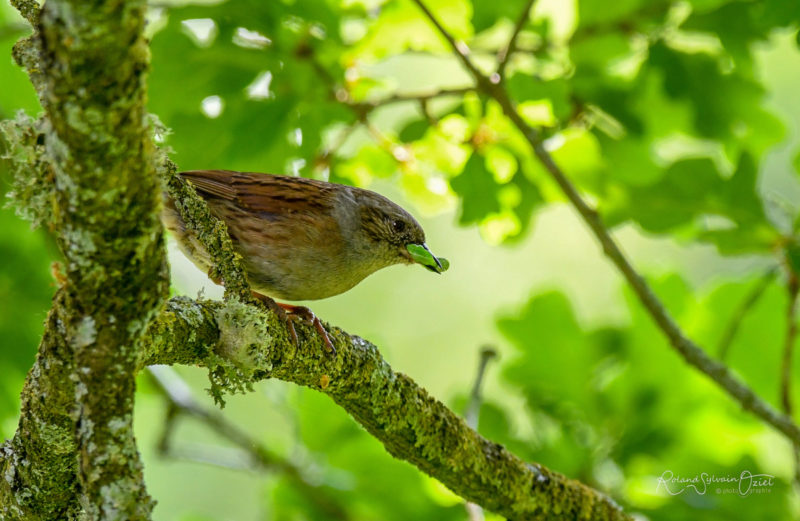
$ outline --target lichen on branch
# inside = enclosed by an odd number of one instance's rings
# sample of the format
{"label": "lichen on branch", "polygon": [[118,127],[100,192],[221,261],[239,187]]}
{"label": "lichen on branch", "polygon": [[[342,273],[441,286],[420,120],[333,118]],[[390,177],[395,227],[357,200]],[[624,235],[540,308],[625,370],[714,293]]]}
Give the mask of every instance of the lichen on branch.
{"label": "lichen on branch", "polygon": [[192,186],[177,175],[177,166],[161,151],[158,172],[167,196],[171,198],[187,226],[197,237],[209,253],[214,263],[210,277],[225,284],[225,298],[234,297],[240,301],[250,303],[256,302],[250,291],[240,256],[234,249],[225,223],[213,215],[204,200],[196,192]]}
{"label": "lichen on branch", "polygon": [[44,145],[47,133],[47,121],[42,118],[34,120],[21,111],[15,118],[0,122],[0,137],[4,143],[4,157],[12,175],[12,189],[8,195],[19,216],[30,221],[34,227],[48,226],[52,223],[54,198],[53,187],[53,172],[46,158]]}
{"label": "lichen on branch", "polygon": [[563,519],[626,520],[630,519],[608,496],[542,466],[524,462],[499,445],[486,440],[469,427],[466,422],[405,375],[394,372],[381,356],[375,345],[332,326],[326,326],[338,352],[335,358],[328,356],[322,341],[311,326],[298,324],[299,345],[293,344],[289,338],[276,332],[284,332],[278,316],[258,307],[235,302],[195,301],[179,297],[171,300],[165,311],[154,321],[146,338],[148,347],[139,361],[140,368],[150,364],[193,363],[200,365],[228,360],[249,383],[266,378],[275,378],[312,388],[325,393],[346,410],[396,457],[406,460],[440,481],[461,496],[511,519],[559,520]]}
{"label": "lichen on branch", "polygon": [[[0,483],[0,494],[21,508],[7,519],[25,518],[30,513],[39,513],[42,519],[149,519],[152,505],[146,493],[132,428],[135,369],[141,335],[166,298],[168,283],[163,233],[158,217],[159,190],[151,159],[153,150],[146,122],[145,80],[149,57],[143,33],[145,1],[87,3],[76,0],[48,0],[40,10],[36,1],[15,0],[15,4],[34,28],[33,35],[17,43],[13,56],[29,73],[45,113],[36,123],[24,117],[2,126],[16,176],[15,188],[18,205],[35,223],[48,224],[64,259],[58,298],[51,313],[37,361],[26,382],[26,392],[50,389],[29,398],[15,438],[6,446],[2,462],[6,476],[14,476],[13,483]],[[62,462],[43,456],[56,447],[69,447]],[[71,367],[66,380],[52,367]]]}

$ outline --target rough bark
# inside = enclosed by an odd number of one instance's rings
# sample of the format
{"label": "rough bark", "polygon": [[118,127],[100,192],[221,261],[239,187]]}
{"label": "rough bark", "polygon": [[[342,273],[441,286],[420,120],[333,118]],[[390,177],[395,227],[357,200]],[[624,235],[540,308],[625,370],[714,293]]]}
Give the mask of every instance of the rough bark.
{"label": "rough bark", "polygon": [[75,422],[70,414],[74,400],[74,384],[71,378],[74,371],[71,348],[66,342],[65,322],[61,316],[63,312],[63,292],[59,292],[54,299],[54,305],[48,316],[35,364],[29,373],[22,393],[21,414],[18,429],[14,437],[0,448],[0,473],[4,478],[0,491],[0,519],[72,519],[77,512],[76,477],[76,445],[74,439]]}
{"label": "rough bark", "polygon": [[333,327],[327,326],[338,353],[335,359],[326,354],[325,347],[313,328],[299,325],[300,345],[287,344],[283,325],[276,315],[233,300],[226,303],[175,298],[154,322],[148,335],[139,365],[189,363],[204,365],[214,373],[227,375],[219,384],[234,390],[243,388],[250,382],[266,378],[275,378],[312,388],[327,394],[382,443],[393,456],[410,462],[463,497],[511,519],[560,520],[590,519],[595,521],[631,519],[611,500],[595,490],[539,465],[524,462],[500,445],[490,442],[468,427],[466,422],[405,375],[393,371],[372,343]]}
{"label": "rough bark", "polygon": [[[3,465],[14,477],[13,496],[4,518],[64,519],[81,513],[90,519],[148,519],[151,505],[145,490],[132,428],[135,369],[139,339],[165,297],[168,286],[161,226],[157,218],[158,192],[146,119],[144,83],[149,51],[142,35],[145,3],[141,1],[92,2],[49,0],[38,14],[28,1],[19,4],[35,27],[34,36],[18,44],[14,55],[31,73],[45,112],[45,123],[37,139],[47,167],[49,194],[37,201],[49,208],[36,213],[47,218],[64,259],[61,287],[49,319],[36,366],[31,370],[23,396],[25,407],[18,434],[4,449]],[[72,458],[50,458],[53,448],[63,452],[69,446]],[[37,468],[24,469],[39,460]]]}

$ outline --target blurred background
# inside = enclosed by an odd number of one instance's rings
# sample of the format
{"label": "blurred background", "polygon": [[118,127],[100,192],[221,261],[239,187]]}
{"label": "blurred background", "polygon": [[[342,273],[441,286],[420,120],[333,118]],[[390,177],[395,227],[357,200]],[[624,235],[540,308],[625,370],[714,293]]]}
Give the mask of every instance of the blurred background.
{"label": "blurred background", "polygon": [[[456,411],[464,412],[483,346],[492,345],[500,355],[486,367],[479,431],[529,461],[536,461],[605,491],[644,520],[797,520],[800,506],[791,446],[682,361],[670,347],[494,102],[467,91],[471,79],[414,5],[407,0],[229,2],[152,2],[147,30],[152,39],[149,109],[169,131],[155,136],[182,169],[221,168],[300,175],[368,187],[405,206],[423,223],[432,251],[451,260],[451,269],[441,277],[414,267],[394,267],[378,272],[344,295],[308,304],[323,320],[375,342],[392,367],[407,374]],[[539,0],[522,22],[517,49],[507,60],[504,82],[528,122],[542,128],[546,147],[591,202],[688,335],[729,365],[770,404],[781,409],[781,370],[790,322],[791,282],[798,274],[800,68],[797,30],[800,8],[783,1],[694,0],[687,2],[628,0],[619,2]],[[145,373],[140,377],[135,423],[150,494],[158,501],[154,518],[166,521],[306,519],[467,519],[461,500],[408,464],[395,460],[326,396],[278,381],[263,382],[250,395],[229,397],[221,419],[241,431],[240,446],[199,418],[173,410],[156,379]],[[54,287],[49,266],[59,255],[45,230],[32,230],[10,206],[0,210],[0,435],[14,435],[22,383],[31,365]],[[527,2],[427,1],[454,35],[468,43],[480,68],[493,72]],[[0,19],[0,119],[41,110],[26,77],[10,58],[11,46],[29,30],[9,5],[1,4]],[[728,491],[671,495],[657,480],[666,470],[681,475],[739,476],[744,470],[775,476],[772,487],[746,496]],[[222,293],[169,242],[174,294],[217,296]],[[198,408],[214,412],[203,370],[183,367],[158,372],[171,388],[191,391]],[[302,474],[303,486],[281,466],[264,469],[252,460],[255,445]],[[341,508],[333,514],[309,499],[309,494],[329,497]],[[0,161],[0,191],[11,191],[11,178]],[[791,399],[800,399],[797,363],[793,364]]]}

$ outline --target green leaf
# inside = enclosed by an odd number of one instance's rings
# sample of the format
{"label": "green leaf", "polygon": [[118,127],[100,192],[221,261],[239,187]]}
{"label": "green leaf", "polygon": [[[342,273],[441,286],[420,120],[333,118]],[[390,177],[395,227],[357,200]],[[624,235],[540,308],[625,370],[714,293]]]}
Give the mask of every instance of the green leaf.
{"label": "green leaf", "polygon": [[612,76],[611,67],[618,61],[631,54],[632,50],[631,38],[626,35],[615,32],[611,32],[576,41],[570,48],[570,57],[577,70],[576,75],[581,76],[591,75]]}
{"label": "green leaf", "polygon": [[721,71],[719,61],[712,56],[702,53],[688,54],[679,52],[661,43],[651,46],[649,64],[662,70],[664,91],[670,98],[688,101],[694,112],[694,128],[699,136],[725,141],[749,148],[759,155],[763,150],[764,136],[771,144],[778,140],[782,131],[781,126],[763,107],[764,87],[745,71],[725,74]]}
{"label": "green leaf", "polygon": [[493,26],[501,19],[506,19],[516,21],[527,4],[527,0],[507,0],[505,1],[473,1],[473,7],[474,11],[472,21],[476,32],[480,32]]}
{"label": "green leaf", "polygon": [[569,98],[570,92],[568,83],[563,79],[544,81],[525,74],[515,74],[507,80],[509,92],[514,99],[519,103],[530,101],[545,100],[549,101],[556,119],[563,121],[568,118],[571,110],[571,106]]}
{"label": "green leaf", "polygon": [[491,173],[487,170],[483,156],[474,151],[467,161],[461,173],[450,181],[451,188],[461,197],[462,201],[459,223],[463,225],[478,222],[491,213],[499,212],[501,208],[498,199],[499,185],[494,179]]}
{"label": "green leaf", "polygon": [[429,127],[428,121],[423,119],[418,119],[410,122],[402,128],[399,134],[399,139],[405,143],[419,140],[424,136]]}
{"label": "green leaf", "polygon": [[625,195],[605,207],[608,222],[617,223],[627,218],[633,219],[647,230],[656,233],[667,233],[679,227],[697,238],[716,244],[721,252],[729,254],[757,251],[768,252],[778,234],[766,217],[761,199],[757,191],[756,166],[750,154],[743,154],[733,176],[727,180],[720,174],[714,162],[709,158],[690,159],[677,162],[668,168],[659,182],[644,187],[630,187]]}
{"label": "green leaf", "polygon": [[[619,20],[629,18],[633,18],[637,12],[647,5],[647,0],[622,0],[611,3],[603,3],[590,0],[579,0],[578,5],[578,31],[586,27],[597,26]],[[651,3],[658,4],[663,3],[659,0]]]}
{"label": "green leaf", "polygon": [[[388,56],[399,54],[407,50],[441,52],[449,52],[448,44],[421,13],[416,5],[408,1],[390,0],[382,6],[376,19],[370,23],[368,31],[350,51],[361,60],[370,61],[377,61]],[[472,12],[472,4],[465,0],[435,0],[426,3],[427,7],[436,13],[438,19],[455,38],[465,40],[471,36],[472,30],[470,19]]]}

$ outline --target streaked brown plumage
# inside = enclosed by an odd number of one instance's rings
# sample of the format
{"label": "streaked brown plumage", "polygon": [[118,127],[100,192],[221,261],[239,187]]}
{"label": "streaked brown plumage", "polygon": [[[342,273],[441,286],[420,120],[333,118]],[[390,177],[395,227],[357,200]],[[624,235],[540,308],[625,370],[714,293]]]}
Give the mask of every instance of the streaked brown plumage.
{"label": "streaked brown plumage", "polygon": [[[407,249],[408,245],[425,245],[424,230],[410,214],[383,196],[364,189],[303,178],[219,170],[200,170],[180,173],[207,202],[212,212],[226,223],[235,247],[242,256],[249,281],[255,291],[271,297],[293,301],[322,299],[347,291],[373,272],[394,264],[415,262]],[[200,243],[186,228],[172,201],[168,200],[162,216],[165,225],[174,235],[185,254],[205,272],[211,267],[211,260]]]}

